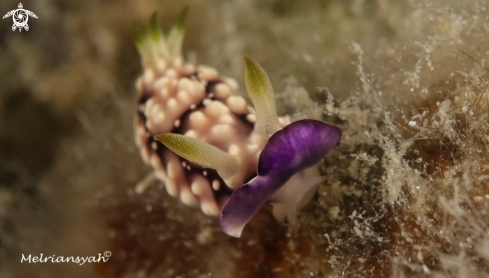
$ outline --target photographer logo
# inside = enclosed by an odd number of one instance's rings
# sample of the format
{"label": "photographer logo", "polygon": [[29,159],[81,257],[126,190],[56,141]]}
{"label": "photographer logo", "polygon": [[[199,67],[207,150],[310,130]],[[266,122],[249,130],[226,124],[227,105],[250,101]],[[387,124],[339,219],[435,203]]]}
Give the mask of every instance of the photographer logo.
{"label": "photographer logo", "polygon": [[22,3],[19,3],[18,8],[18,9],[10,11],[6,14],[3,17],[3,19],[7,18],[11,16],[13,20],[12,31],[14,31],[18,29],[20,33],[23,27],[27,32],[29,29],[28,20],[29,16],[30,16],[37,19],[37,15],[32,12],[28,10],[24,9]]}

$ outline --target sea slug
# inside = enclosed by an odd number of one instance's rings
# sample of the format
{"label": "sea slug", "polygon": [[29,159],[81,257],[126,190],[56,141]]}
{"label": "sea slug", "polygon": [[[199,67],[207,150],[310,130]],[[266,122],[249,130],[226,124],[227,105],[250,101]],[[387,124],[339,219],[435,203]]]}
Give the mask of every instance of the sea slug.
{"label": "sea slug", "polygon": [[179,196],[183,203],[189,205],[199,205],[206,215],[221,215],[221,226],[224,232],[235,237],[240,237],[244,226],[267,200],[272,204],[274,217],[282,221],[287,219],[290,224],[295,222],[297,209],[309,202],[315,192],[316,186],[324,180],[315,166],[340,139],[341,131],[337,127],[315,120],[303,120],[291,123],[288,117],[277,117],[272,85],[262,67],[249,58],[245,58],[245,76],[246,86],[254,108],[250,107],[244,98],[235,93],[238,88],[236,81],[220,75],[216,69],[206,66],[195,66],[184,61],[180,50],[184,35],[184,24],[188,9],[184,9],[177,22],[166,35],[158,27],[156,14],[152,17],[147,31],[138,25],[135,29],[135,41],[142,58],[143,73],[137,80],[138,104],[134,122],[136,143],[140,148],[142,159],[154,169],[156,177],[165,183],[166,189],[171,196]]}

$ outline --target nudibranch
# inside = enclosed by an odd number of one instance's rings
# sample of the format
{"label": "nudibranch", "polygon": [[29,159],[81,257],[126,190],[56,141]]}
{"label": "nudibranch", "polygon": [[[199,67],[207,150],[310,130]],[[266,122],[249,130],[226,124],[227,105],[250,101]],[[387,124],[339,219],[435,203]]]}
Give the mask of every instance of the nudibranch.
{"label": "nudibranch", "polygon": [[136,26],[135,38],[137,47],[142,57],[143,74],[137,79],[138,105],[135,120],[135,140],[140,149],[143,160],[153,168],[157,178],[164,182],[167,192],[172,196],[178,196],[185,205],[199,205],[206,215],[221,215],[221,227],[226,234],[239,238],[244,227],[265,202],[271,202],[273,215],[280,221],[288,220],[292,225],[296,220],[296,211],[310,201],[318,184],[326,179],[320,175],[316,165],[340,139],[341,133],[338,127],[315,120],[306,119],[290,123],[288,117],[277,117],[273,90],[269,78],[261,66],[249,58],[245,58],[245,79],[246,87],[254,108],[248,106],[246,100],[235,93],[239,87],[234,80],[219,75],[216,69],[206,66],[195,66],[184,61],[180,52],[184,34],[185,8],[174,27],[166,35],[159,29],[155,14],[151,19],[147,32]]}

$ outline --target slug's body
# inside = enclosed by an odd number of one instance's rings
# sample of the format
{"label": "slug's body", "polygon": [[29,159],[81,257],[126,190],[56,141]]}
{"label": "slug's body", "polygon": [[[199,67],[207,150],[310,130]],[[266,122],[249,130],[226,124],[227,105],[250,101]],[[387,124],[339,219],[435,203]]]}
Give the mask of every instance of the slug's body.
{"label": "slug's body", "polygon": [[[277,178],[260,176],[261,153],[267,145],[270,136],[279,137],[273,134],[290,124],[287,118],[280,118],[276,116],[273,91],[266,75],[259,65],[247,59],[247,87],[256,110],[248,106],[244,98],[236,94],[237,84],[234,80],[220,76],[215,69],[205,66],[196,67],[183,61],[180,51],[183,35],[183,23],[186,12],[184,10],[179,20],[167,36],[163,36],[156,23],[156,16],[152,18],[148,34],[137,33],[136,42],[142,56],[144,73],[137,79],[138,107],[135,119],[136,143],[140,148],[143,159],[154,168],[156,177],[163,181],[169,194],[174,197],[179,196],[182,202],[188,205],[200,205],[203,212],[209,215],[225,215],[227,211],[238,211],[229,213],[240,217],[230,217],[247,222],[256,211],[256,207],[268,199],[274,203],[274,215],[282,221],[286,215],[293,223],[297,207],[308,191],[322,180],[316,168],[305,169],[297,168],[298,175],[283,168],[292,175]],[[253,209],[248,212],[239,208],[225,209],[229,200],[235,190],[240,187],[252,186],[253,181],[260,182],[266,181],[264,187],[270,185],[274,189],[266,190],[259,196],[250,198],[260,200],[257,204],[244,206]],[[226,223],[221,223],[226,233],[239,237],[244,223],[232,224],[233,220],[226,232]]]}
{"label": "slug's body", "polygon": [[[231,186],[225,183],[215,170],[198,165],[178,156],[163,145],[152,138],[156,135],[170,132],[199,139],[229,153],[235,153],[243,162],[240,170],[241,176],[236,183],[241,185],[255,176],[258,162],[258,154],[266,143],[258,137],[254,140],[250,139],[256,119],[243,97],[236,95],[235,91],[237,87],[235,80],[220,77],[215,69],[202,66],[196,68],[189,64],[185,64],[179,56],[171,63],[161,63],[159,68],[153,67],[146,68],[144,73],[137,82],[139,108],[135,118],[136,134],[136,141],[141,150],[142,158],[154,168],[158,178],[164,182],[170,196],[180,196],[181,201],[188,205],[200,205],[203,212],[209,215],[219,215],[222,207],[232,192]],[[288,123],[283,118],[282,123]]]}

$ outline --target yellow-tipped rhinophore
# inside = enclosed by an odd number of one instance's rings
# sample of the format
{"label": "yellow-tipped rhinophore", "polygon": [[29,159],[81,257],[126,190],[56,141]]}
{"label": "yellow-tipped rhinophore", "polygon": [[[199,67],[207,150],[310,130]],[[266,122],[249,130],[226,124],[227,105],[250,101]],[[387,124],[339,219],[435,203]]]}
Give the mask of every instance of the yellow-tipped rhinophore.
{"label": "yellow-tipped rhinophore", "polygon": [[[156,135],[154,138],[162,143],[169,149],[181,157],[202,166],[215,169],[218,173],[227,183],[232,182],[232,178],[237,175],[239,163],[237,158],[232,155],[221,150],[214,146],[194,138],[183,135],[172,133],[166,133],[164,134]],[[236,186],[233,184],[227,184],[230,186]]]}
{"label": "yellow-tipped rhinophore", "polygon": [[263,135],[270,136],[278,130],[280,129],[276,108],[273,89],[269,79],[266,73],[260,65],[249,58],[245,56],[245,80],[248,93],[253,103],[256,113],[255,133],[256,132]]}

